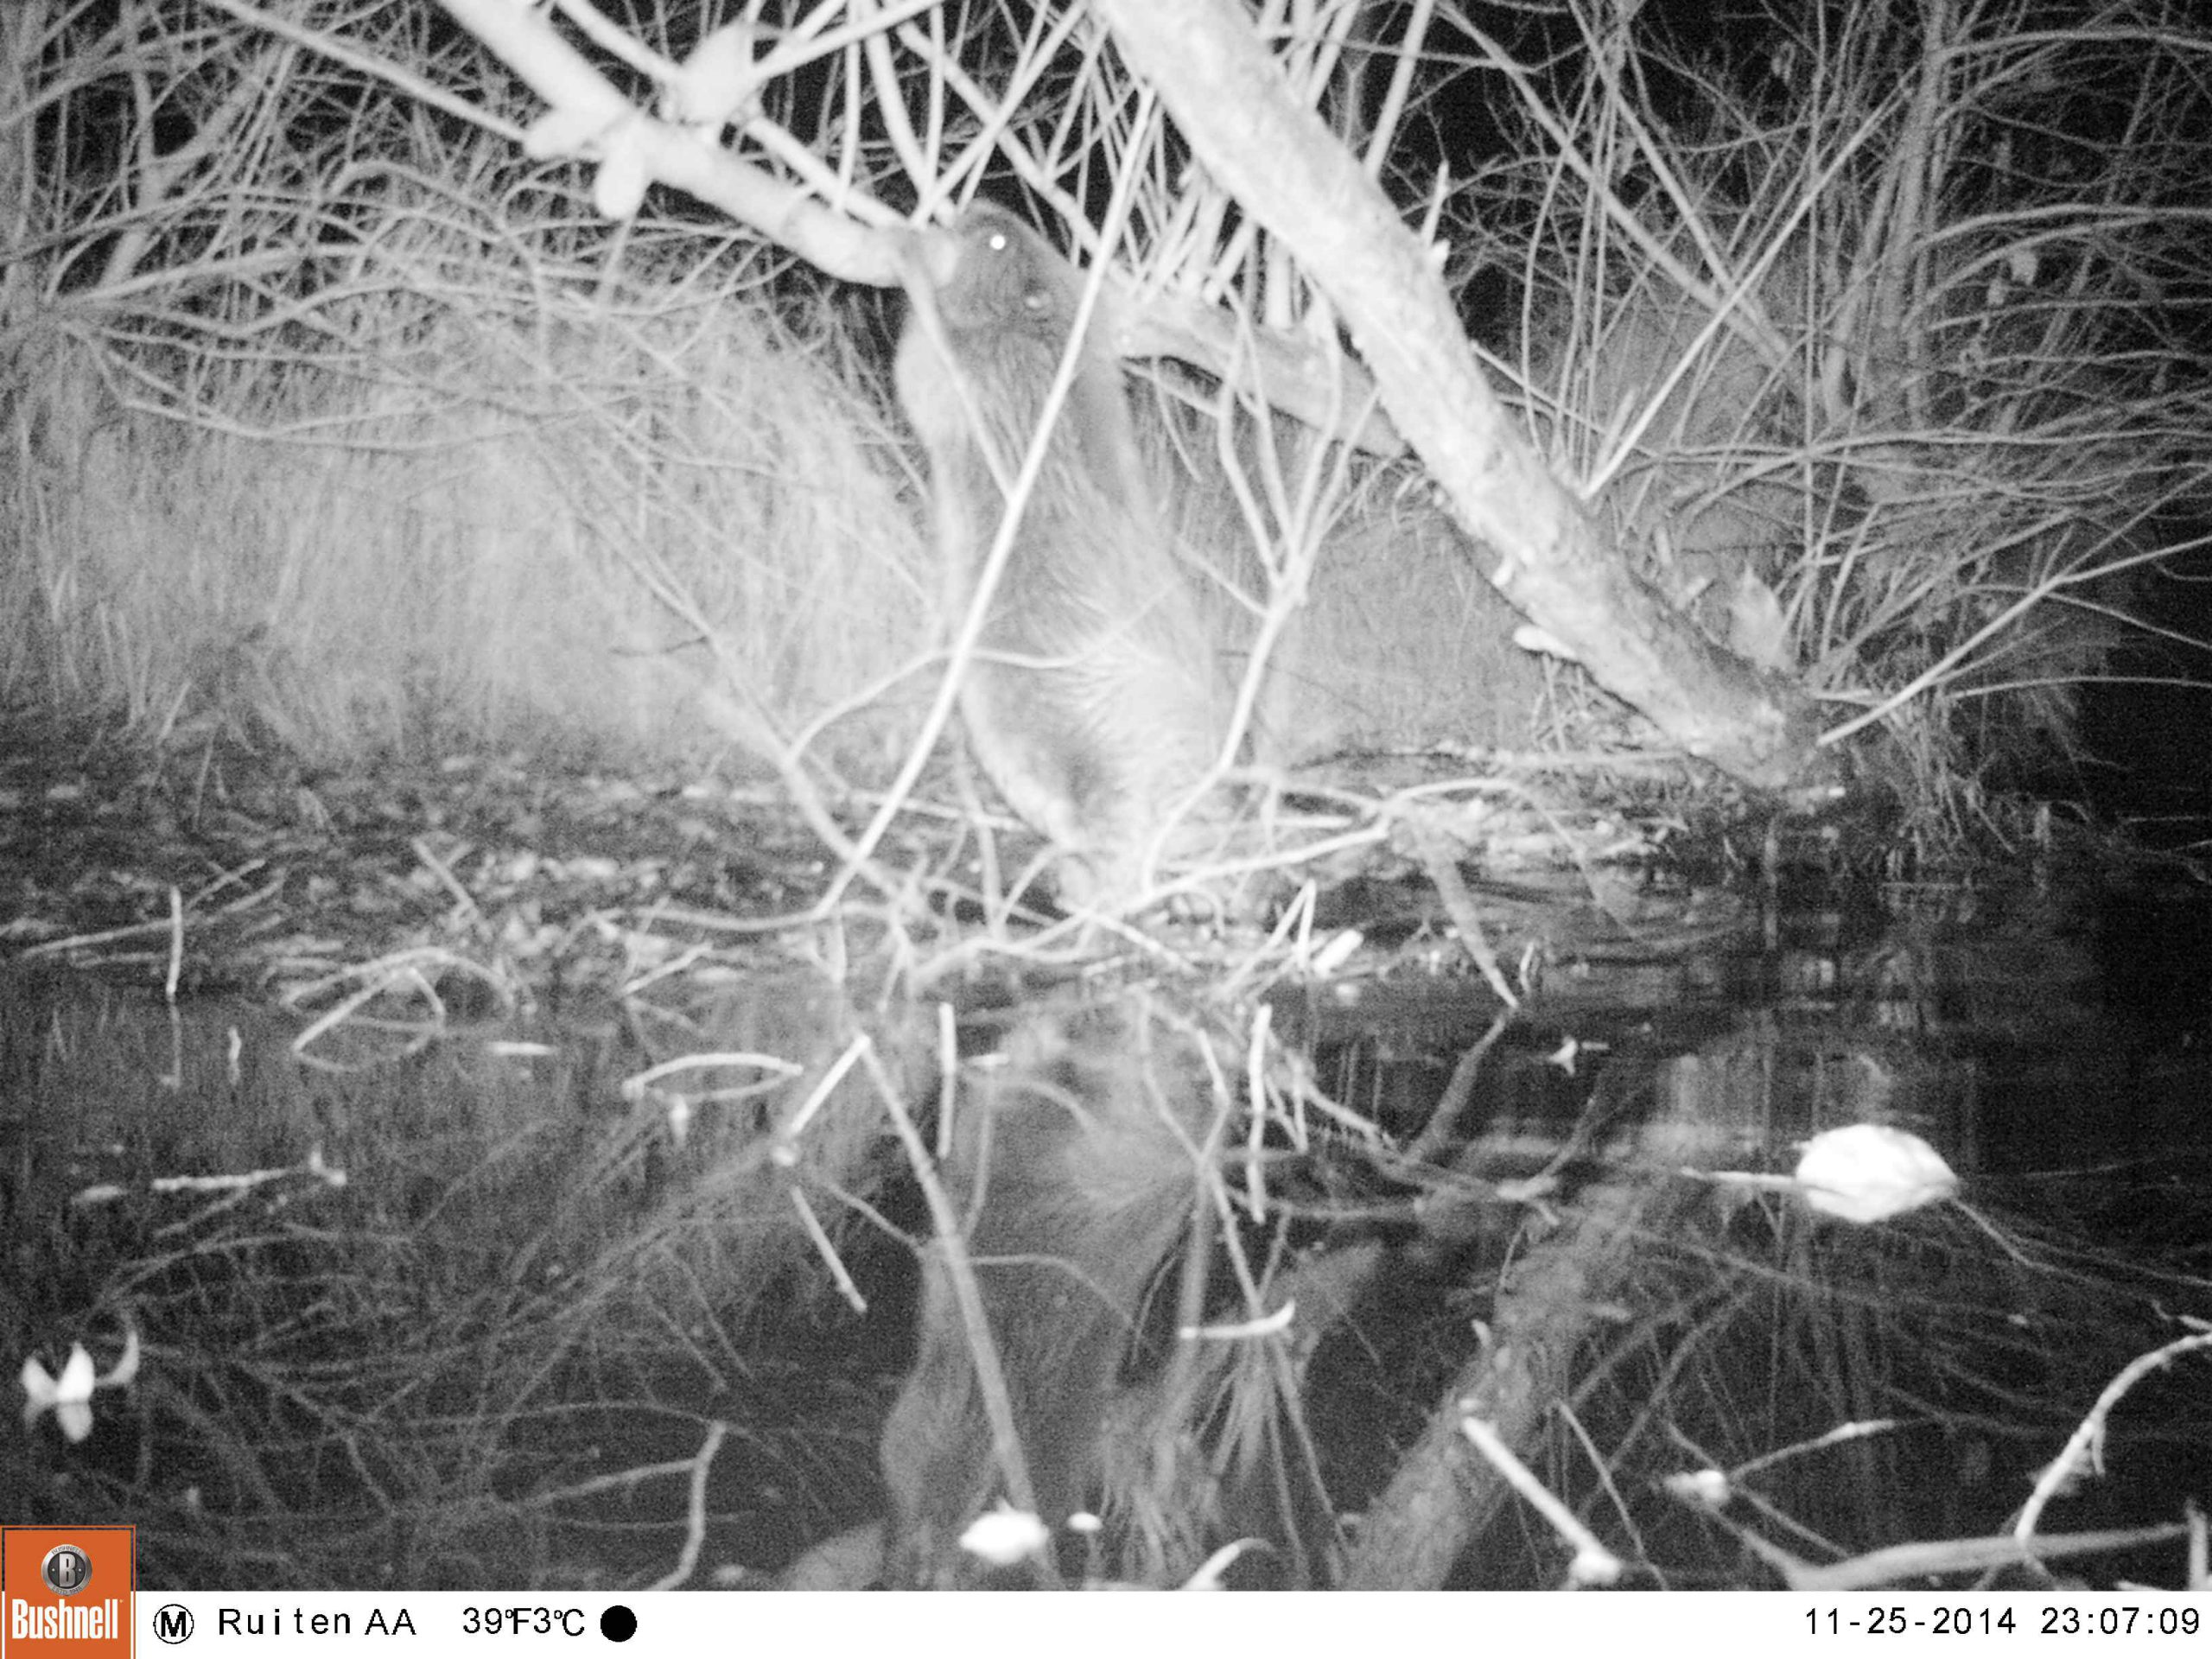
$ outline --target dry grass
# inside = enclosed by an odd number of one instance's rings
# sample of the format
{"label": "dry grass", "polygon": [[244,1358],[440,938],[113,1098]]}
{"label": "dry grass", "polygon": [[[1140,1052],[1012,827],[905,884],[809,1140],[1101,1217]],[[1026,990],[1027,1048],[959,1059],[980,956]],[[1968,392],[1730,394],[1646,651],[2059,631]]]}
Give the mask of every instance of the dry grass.
{"label": "dry grass", "polygon": [[[861,710],[930,645],[917,533],[898,454],[854,381],[803,347],[758,304],[678,292],[630,303],[417,290],[383,300],[369,322],[387,338],[358,353],[202,360],[168,385],[48,416],[13,508],[24,558],[13,564],[0,690],[113,709],[158,740],[195,721],[236,722],[315,758],[489,745],[571,759],[696,760],[718,741],[696,708],[702,690],[728,684],[792,728],[846,706]],[[897,701],[826,743],[819,759],[867,767],[897,747]],[[96,385],[130,359],[72,341],[54,354],[59,385]],[[506,321],[493,298],[530,302],[536,315]],[[430,282],[428,249],[411,275]]]}
{"label": "dry grass", "polygon": [[1580,12],[1581,67],[1529,68],[1540,41],[1474,39],[1479,60],[1507,78],[1511,154],[1494,162],[1465,198],[1471,257],[1514,269],[1523,304],[1516,379],[1549,453],[1653,580],[1721,639],[1827,691],[1839,710],[1830,741],[1873,724],[1890,733],[1926,808],[1991,768],[2012,773],[2074,746],[2074,695],[2141,614],[2141,569],[2190,550],[2182,523],[2206,500],[2203,432],[2212,402],[2195,348],[2205,302],[2192,251],[2201,238],[2205,113],[2186,50],[2157,6],[2107,5],[2078,34],[2043,34],[2032,7],[1851,12],[1820,20],[1754,8],[1747,24],[1772,50],[1737,59],[1652,31],[1631,41]]}

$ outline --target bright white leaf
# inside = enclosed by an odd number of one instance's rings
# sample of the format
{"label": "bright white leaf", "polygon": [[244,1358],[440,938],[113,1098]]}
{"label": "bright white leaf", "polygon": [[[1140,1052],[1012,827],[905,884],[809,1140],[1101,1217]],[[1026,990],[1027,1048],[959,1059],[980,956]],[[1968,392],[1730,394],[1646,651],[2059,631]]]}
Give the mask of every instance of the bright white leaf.
{"label": "bright white leaf", "polygon": [[988,1565],[1003,1568],[1039,1554],[1050,1541],[1050,1530],[1034,1514],[1015,1509],[1002,1501],[996,1507],[976,1518],[962,1535],[959,1547]]}
{"label": "bright white leaf", "polygon": [[1728,643],[1734,651],[1759,667],[1786,674],[1796,665],[1786,613],[1778,595],[1747,568],[1741,573],[1728,599]]}
{"label": "bright white leaf", "polygon": [[1682,1471],[1667,1476],[1662,1484],[1669,1494],[1684,1501],[1716,1511],[1726,1507],[1732,1497],[1728,1478],[1718,1470],[1708,1467],[1701,1470]]}
{"label": "bright white leaf", "polygon": [[27,1358],[20,1376],[27,1397],[23,1417],[27,1429],[48,1408],[55,1411],[64,1432],[73,1443],[80,1441],[89,1433],[91,1426],[90,1399],[97,1380],[93,1362],[81,1344],[73,1344],[59,1380],[51,1377],[35,1358]]}
{"label": "bright white leaf", "polygon": [[27,1431],[47,1410],[53,1410],[67,1439],[74,1445],[89,1436],[93,1424],[91,1400],[96,1387],[127,1387],[136,1377],[141,1361],[141,1346],[135,1327],[126,1327],[125,1348],[115,1368],[105,1375],[97,1374],[93,1361],[81,1343],[73,1344],[59,1380],[51,1376],[35,1357],[26,1358],[19,1376],[27,1398],[22,1414]]}
{"label": "bright white leaf", "polygon": [[1806,1203],[1815,1211],[1860,1224],[1874,1223],[1953,1196],[1958,1191],[1959,1179],[1934,1149],[1920,1137],[1891,1126],[1862,1123],[1825,1132],[1808,1141],[1795,1171],[1795,1181]]}

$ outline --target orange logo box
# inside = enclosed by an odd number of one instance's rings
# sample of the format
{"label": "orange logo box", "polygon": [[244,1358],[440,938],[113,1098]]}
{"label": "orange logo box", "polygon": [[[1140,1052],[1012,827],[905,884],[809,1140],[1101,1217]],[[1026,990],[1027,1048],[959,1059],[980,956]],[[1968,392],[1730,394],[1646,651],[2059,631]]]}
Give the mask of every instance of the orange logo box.
{"label": "orange logo box", "polygon": [[130,1659],[134,1643],[135,1529],[129,1527],[0,1528],[0,1659]]}

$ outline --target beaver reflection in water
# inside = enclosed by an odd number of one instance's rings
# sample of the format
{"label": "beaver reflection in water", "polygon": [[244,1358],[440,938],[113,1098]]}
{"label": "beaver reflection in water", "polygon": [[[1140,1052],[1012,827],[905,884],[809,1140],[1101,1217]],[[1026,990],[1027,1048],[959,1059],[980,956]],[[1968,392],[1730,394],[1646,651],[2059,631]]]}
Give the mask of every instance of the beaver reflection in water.
{"label": "beaver reflection in water", "polygon": [[[1175,1462],[1151,1442],[1168,1407],[1139,1394],[1131,1402],[1142,1450],[1111,1467],[1109,1424],[1140,1362],[1147,1300],[1156,1289],[1173,1306],[1169,1260],[1187,1236],[1200,1196],[1214,1102],[1204,1041],[1160,1014],[1144,992],[1100,1004],[1037,1007],[1013,1026],[991,1063],[963,1067],[940,1179],[965,1224],[962,1245],[1001,1374],[1037,1515],[1057,1530],[1075,1510],[1098,1501],[1109,1512],[1125,1512],[1131,1487],[1150,1488]],[[891,1587],[973,1587],[1028,1577],[1027,1567],[997,1576],[961,1546],[966,1528],[1007,1485],[976,1364],[978,1339],[950,1254],[942,1243],[924,1251],[915,1362],[883,1428],[880,1455],[890,1504],[883,1578]],[[1205,1519],[1179,1503],[1168,1507],[1179,1524]]]}
{"label": "beaver reflection in water", "polygon": [[[1223,725],[1213,656],[1192,595],[1177,563],[1138,448],[1116,362],[1092,333],[1080,346],[1072,383],[1020,518],[960,696],[976,758],[1016,813],[1065,853],[1060,893],[1069,902],[1110,907],[1138,895],[1151,842],[1216,759]],[[918,232],[905,276],[913,307],[897,355],[896,384],[902,407],[927,448],[950,610],[966,615],[1065,353],[1081,296],[1078,275],[1034,232],[1001,209],[977,204],[950,230]]]}

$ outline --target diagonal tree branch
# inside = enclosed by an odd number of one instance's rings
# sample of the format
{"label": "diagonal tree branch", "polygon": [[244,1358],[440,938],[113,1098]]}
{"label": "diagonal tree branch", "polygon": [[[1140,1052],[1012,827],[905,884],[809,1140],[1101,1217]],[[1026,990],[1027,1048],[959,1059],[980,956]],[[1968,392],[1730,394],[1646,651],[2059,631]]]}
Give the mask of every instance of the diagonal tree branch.
{"label": "diagonal tree branch", "polygon": [[1630,573],[1513,427],[1481,375],[1431,257],[1355,159],[1290,92],[1243,9],[1226,0],[1092,0],[1132,67],[1153,82],[1197,155],[1236,198],[1294,252],[1346,320],[1397,429],[1414,446],[1452,502],[1464,528],[1499,556],[1489,580],[1611,691],[1637,707],[1688,752],[1756,786],[1778,788],[1801,779],[1814,762],[1817,711],[1804,692],[1717,646]]}

